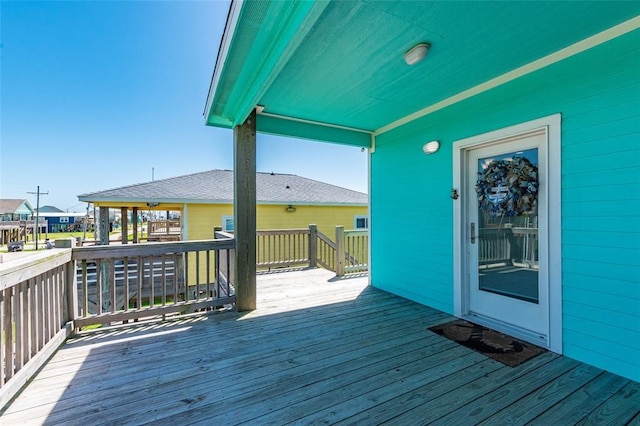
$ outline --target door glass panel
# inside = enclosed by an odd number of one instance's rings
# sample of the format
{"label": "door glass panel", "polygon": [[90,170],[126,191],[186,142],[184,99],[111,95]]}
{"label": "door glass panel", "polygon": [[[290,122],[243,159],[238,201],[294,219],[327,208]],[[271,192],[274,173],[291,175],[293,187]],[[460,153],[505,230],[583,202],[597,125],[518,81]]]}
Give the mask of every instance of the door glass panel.
{"label": "door glass panel", "polygon": [[476,188],[478,199],[478,260],[479,290],[517,299],[536,304],[539,302],[538,221],[537,192],[538,186],[538,148],[530,149],[478,159],[478,178]]}

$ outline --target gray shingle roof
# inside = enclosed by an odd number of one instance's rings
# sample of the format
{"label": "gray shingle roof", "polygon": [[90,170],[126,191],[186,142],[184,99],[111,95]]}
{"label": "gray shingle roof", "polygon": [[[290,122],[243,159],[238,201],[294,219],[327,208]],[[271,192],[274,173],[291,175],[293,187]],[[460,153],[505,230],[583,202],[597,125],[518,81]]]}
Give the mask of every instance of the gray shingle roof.
{"label": "gray shingle roof", "polygon": [[13,214],[24,204],[32,210],[30,203],[25,199],[0,199],[0,214],[8,213]]}
{"label": "gray shingle roof", "polygon": [[[133,202],[223,203],[233,203],[233,172],[229,170],[213,170],[121,187],[108,190],[78,195],[79,201],[90,202],[124,201]],[[312,204],[335,205],[366,205],[368,201],[367,194],[318,181],[290,174],[266,173],[257,173],[256,180],[257,202],[261,204]]]}

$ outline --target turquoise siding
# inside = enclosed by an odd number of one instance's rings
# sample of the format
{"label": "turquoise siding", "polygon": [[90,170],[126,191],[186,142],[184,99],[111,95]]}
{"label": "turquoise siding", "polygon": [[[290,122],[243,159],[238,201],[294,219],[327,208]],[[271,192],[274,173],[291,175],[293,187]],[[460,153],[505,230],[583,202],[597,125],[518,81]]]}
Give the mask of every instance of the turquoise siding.
{"label": "turquoise siding", "polygon": [[[640,382],[640,29],[558,63],[410,123],[378,137],[371,164],[372,268],[371,273],[373,285],[447,312],[453,313],[453,200],[449,197],[452,184],[452,143],[457,140],[557,113],[562,113],[562,222],[563,350],[565,355],[633,379]],[[433,139],[442,141],[441,151],[431,156],[421,154],[421,145]]]}

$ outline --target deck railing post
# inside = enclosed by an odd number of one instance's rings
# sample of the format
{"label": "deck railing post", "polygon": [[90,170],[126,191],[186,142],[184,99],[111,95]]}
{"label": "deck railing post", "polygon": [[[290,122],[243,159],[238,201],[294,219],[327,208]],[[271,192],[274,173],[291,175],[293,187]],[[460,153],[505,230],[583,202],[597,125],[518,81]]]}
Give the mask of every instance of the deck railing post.
{"label": "deck railing post", "polygon": [[[66,297],[67,295],[66,306],[65,321],[74,321],[78,315],[78,298],[77,273],[77,262],[74,260],[70,260],[66,265],[65,277],[66,279]],[[76,331],[75,323],[72,332]]]}
{"label": "deck railing post", "polygon": [[309,267],[313,268],[317,267],[317,245],[318,233],[316,224],[310,224],[309,227],[308,255],[309,259]]}
{"label": "deck railing post", "polygon": [[335,253],[336,257],[335,261],[336,275],[339,276],[343,276],[345,273],[345,245],[344,226],[336,226],[336,248]]}

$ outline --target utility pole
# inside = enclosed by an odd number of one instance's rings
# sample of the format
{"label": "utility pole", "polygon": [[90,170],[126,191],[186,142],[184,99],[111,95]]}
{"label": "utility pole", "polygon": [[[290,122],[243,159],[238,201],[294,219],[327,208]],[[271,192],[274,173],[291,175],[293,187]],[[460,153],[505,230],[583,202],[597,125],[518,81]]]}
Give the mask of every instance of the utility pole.
{"label": "utility pole", "polygon": [[45,192],[40,192],[40,188],[38,184],[36,192],[26,192],[29,194],[36,194],[37,196],[36,209],[36,221],[34,229],[35,231],[35,249],[37,252],[38,248],[38,244],[39,222],[39,201],[40,195],[47,195],[49,194],[48,190],[45,194]]}

